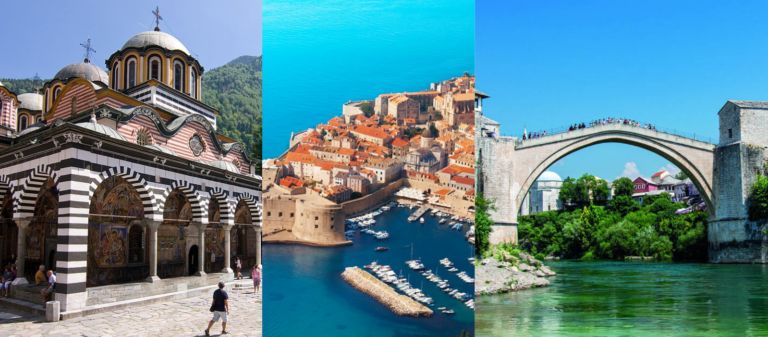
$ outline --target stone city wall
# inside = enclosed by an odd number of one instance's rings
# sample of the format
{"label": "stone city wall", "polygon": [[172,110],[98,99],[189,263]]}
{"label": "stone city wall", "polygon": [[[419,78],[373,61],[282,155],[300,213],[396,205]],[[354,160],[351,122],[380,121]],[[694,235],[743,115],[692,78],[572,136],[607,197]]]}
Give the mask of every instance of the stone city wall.
{"label": "stone city wall", "polygon": [[293,233],[297,239],[325,245],[339,243],[347,241],[344,234],[345,215],[344,211],[340,205],[330,203],[326,204],[322,204],[302,198],[295,203],[296,211],[296,221],[293,228]]}

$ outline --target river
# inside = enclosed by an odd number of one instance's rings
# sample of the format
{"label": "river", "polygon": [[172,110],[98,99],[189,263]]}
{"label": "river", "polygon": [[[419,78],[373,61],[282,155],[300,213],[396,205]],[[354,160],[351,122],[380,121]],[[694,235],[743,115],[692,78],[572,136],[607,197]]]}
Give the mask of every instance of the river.
{"label": "river", "polygon": [[[468,226],[464,225],[461,231],[451,230],[444,224],[438,226],[438,218],[425,215],[425,225],[406,221],[412,210],[397,207],[375,218],[378,223],[372,229],[390,233],[389,239],[379,241],[369,235],[358,232],[353,236],[353,246],[327,248],[281,244],[263,244],[265,289],[263,301],[263,325],[270,328],[264,330],[265,336],[373,336],[377,337],[394,336],[459,336],[462,330],[473,332],[474,324],[474,312],[438,288],[419,274],[408,269],[404,261],[411,260],[411,243],[414,243],[413,258],[421,258],[427,270],[438,271],[440,277],[449,281],[450,286],[468,294],[473,294],[474,285],[463,282],[455,275],[448,272],[437,262],[441,259],[448,257],[458,269],[474,277],[474,267],[467,259],[474,255],[474,249],[464,238]],[[375,260],[384,265],[390,265],[398,274],[402,271],[405,277],[410,278],[411,286],[422,287],[425,294],[435,300],[434,310],[439,307],[446,307],[455,311],[455,315],[445,315],[438,312],[431,318],[417,318],[398,316],[368,295],[355,289],[340,277],[346,267],[367,265]],[[390,249],[385,252],[374,252],[377,246],[386,246]]]}
{"label": "river", "polygon": [[478,298],[476,316],[476,336],[659,336],[670,335],[703,336],[768,336],[768,265],[722,265],[694,263],[625,262],[609,261],[548,261],[547,265],[559,275],[548,279],[552,283],[549,287]]}

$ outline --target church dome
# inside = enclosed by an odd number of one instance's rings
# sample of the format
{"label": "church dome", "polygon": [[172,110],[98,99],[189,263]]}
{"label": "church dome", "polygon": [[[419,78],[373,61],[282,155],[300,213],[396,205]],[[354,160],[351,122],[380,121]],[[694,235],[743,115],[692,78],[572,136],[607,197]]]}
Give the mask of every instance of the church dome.
{"label": "church dome", "polygon": [[54,79],[65,80],[72,78],[81,78],[93,82],[109,83],[109,76],[106,71],[88,62],[81,62],[68,65],[61,69],[54,77]]}
{"label": "church dome", "polygon": [[20,137],[24,135],[28,134],[46,127],[46,125],[44,122],[40,122],[31,125],[23,130],[21,132],[17,133],[17,137]]}
{"label": "church dome", "polygon": [[1,83],[3,82],[0,82],[0,87],[4,87],[5,86]]}
{"label": "church dome", "polygon": [[164,146],[156,145],[144,145],[145,147],[158,151],[176,156],[177,156],[175,152],[168,148]]}
{"label": "church dome", "polygon": [[170,51],[177,50],[189,55],[190,54],[186,47],[177,39],[171,35],[160,31],[147,31],[138,34],[130,38],[121,49],[122,50],[129,48],[135,48],[142,49],[151,46],[157,46]]}
{"label": "church dome", "polygon": [[541,174],[537,180],[537,181],[541,182],[552,181],[562,182],[562,181],[561,177],[557,174],[551,171],[545,171],[545,172]]}
{"label": "church dome", "polygon": [[240,173],[240,171],[238,167],[234,164],[233,163],[222,160],[217,160],[209,163],[207,164],[217,168],[236,173]]}
{"label": "church dome", "polygon": [[43,107],[43,96],[39,94],[35,93],[24,93],[26,94],[21,94],[17,96],[17,97],[20,102],[19,109],[25,109],[31,111],[42,111]]}
{"label": "church dome", "polygon": [[113,138],[125,141],[127,140],[114,129],[110,127],[102,125],[96,122],[95,116],[92,116],[91,120],[88,122],[77,123],[76,125],[87,129],[93,131],[106,135]]}

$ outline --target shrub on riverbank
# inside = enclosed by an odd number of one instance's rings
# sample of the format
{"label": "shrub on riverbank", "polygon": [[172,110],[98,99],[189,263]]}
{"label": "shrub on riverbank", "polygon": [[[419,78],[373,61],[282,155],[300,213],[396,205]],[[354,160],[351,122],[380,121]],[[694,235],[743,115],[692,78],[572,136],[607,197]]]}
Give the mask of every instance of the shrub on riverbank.
{"label": "shrub on riverbank", "polygon": [[609,207],[601,207],[591,204],[587,207],[572,211],[551,211],[518,218],[519,248],[534,255],[539,254],[559,256],[566,258],[599,259],[622,259],[626,256],[653,256],[660,259],[685,259],[702,260],[707,258],[707,212],[700,212],[678,215],[674,211],[687,206],[681,203],[673,203],[667,193],[660,196],[646,199],[643,207],[629,198],[620,200]]}

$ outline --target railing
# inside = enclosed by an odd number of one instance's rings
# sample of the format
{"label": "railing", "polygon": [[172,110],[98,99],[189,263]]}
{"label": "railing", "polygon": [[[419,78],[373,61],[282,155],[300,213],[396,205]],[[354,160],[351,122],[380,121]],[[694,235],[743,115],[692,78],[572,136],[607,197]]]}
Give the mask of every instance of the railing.
{"label": "railing", "polygon": [[[705,142],[712,143],[715,138],[695,133],[690,133],[674,128],[657,127],[651,129],[644,127],[645,123],[637,121],[634,122],[639,122],[640,126],[634,126],[622,123],[607,123],[604,125],[626,125],[629,127],[635,127],[639,129],[644,129],[678,136]],[[538,132],[539,136],[535,139],[554,135],[592,128],[598,126],[603,126],[602,120],[599,125],[587,125],[584,129],[569,130],[570,126],[563,126],[551,128],[543,130],[530,130],[529,133]],[[523,144],[522,134],[514,135],[515,134],[509,135],[501,133],[492,137],[497,139],[508,140],[512,137],[518,138],[517,145]],[[540,135],[545,131],[546,131],[546,135]]]}

